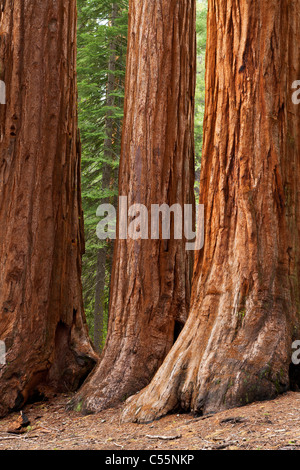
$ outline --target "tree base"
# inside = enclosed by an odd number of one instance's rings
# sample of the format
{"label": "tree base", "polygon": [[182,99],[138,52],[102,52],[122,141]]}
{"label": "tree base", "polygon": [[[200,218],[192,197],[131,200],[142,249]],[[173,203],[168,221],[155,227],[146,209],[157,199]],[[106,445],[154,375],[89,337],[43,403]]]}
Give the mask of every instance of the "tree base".
{"label": "tree base", "polygon": [[[209,336],[210,325],[207,317],[203,316],[202,321],[191,315],[181,335],[149,386],[127,401],[122,417],[123,422],[147,423],[161,418],[169,413],[181,411],[205,415],[248,404],[252,402],[272,399],[289,389],[290,383],[289,375],[291,338],[287,333],[285,323],[282,318],[270,318],[262,327],[260,331],[256,328],[261,323],[257,314],[254,322],[245,323],[238,334],[234,328],[229,332],[224,326],[229,320],[215,324],[211,336]],[[253,312],[248,312],[247,318],[253,319]]]}
{"label": "tree base", "polygon": [[118,362],[110,369],[104,360],[95,370],[69,403],[68,409],[79,411],[85,415],[97,413],[109,408],[117,406],[124,402],[131,396],[149,384],[151,377],[147,381],[146,375],[142,376],[140,372],[132,373],[132,367],[126,367]]}
{"label": "tree base", "polygon": [[43,398],[51,397],[54,393],[75,392],[79,388],[96,364],[98,357],[93,350],[84,330],[77,329],[75,325],[71,328],[60,322],[56,330],[55,341],[50,343],[55,344],[55,349],[51,354],[46,344],[38,351],[30,347],[22,349],[18,354],[16,345],[8,354],[7,364],[0,367],[0,414],[1,418],[12,412],[20,410],[28,401],[32,402],[39,401]]}

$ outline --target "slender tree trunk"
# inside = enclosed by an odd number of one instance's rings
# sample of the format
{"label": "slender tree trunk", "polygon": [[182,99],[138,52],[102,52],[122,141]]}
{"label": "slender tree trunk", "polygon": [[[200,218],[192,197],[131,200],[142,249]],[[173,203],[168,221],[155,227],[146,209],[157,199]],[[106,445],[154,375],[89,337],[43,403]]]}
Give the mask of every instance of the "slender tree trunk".
{"label": "slender tree trunk", "polygon": [[[95,347],[98,352],[102,351],[104,340],[104,333],[105,293],[105,279],[107,259],[110,257],[110,248],[107,244],[98,251],[95,298],[94,325],[94,343]],[[102,189],[104,192],[109,190],[111,186],[112,165],[108,162],[114,161],[113,142],[114,125],[113,122],[113,113],[110,108],[107,112],[105,121],[106,137],[104,144],[104,158],[102,180]],[[116,68],[116,44],[117,38],[114,36],[109,46],[110,56],[108,66],[107,96],[106,103],[107,107],[112,108],[115,103],[115,98],[113,94],[116,86],[115,74]],[[112,7],[111,22],[111,26],[114,27],[118,12],[118,4],[114,3]],[[109,203],[109,197],[102,200],[103,205]]]}
{"label": "slender tree trunk", "polygon": [[[195,0],[163,0],[159,2],[148,0],[131,0],[129,12],[129,37],[125,99],[125,112],[122,141],[119,188],[121,196],[128,196],[128,206],[138,203],[143,204],[149,209],[151,204],[194,204],[194,151],[193,130],[196,50],[195,23]],[[189,307],[192,256],[185,250],[185,240],[117,240],[115,244],[108,337],[99,367],[79,392],[72,405],[80,403],[84,412],[98,411],[123,399],[147,385],[174,343],[179,324],[183,325],[186,320]]]}
{"label": "slender tree trunk", "polygon": [[97,352],[101,352],[103,347],[104,333],[104,304],[105,282],[106,262],[107,252],[105,247],[98,250],[97,259],[96,285],[95,290],[95,298],[94,321],[94,346]]}
{"label": "slender tree trunk", "polygon": [[77,129],[76,50],[76,0],[60,0],[56,2],[49,0],[0,0],[1,28],[0,59],[1,75],[7,86],[7,104],[0,107],[0,261],[0,339],[5,342],[7,351],[6,365],[0,367],[0,415],[21,407],[36,391],[41,384],[51,385],[58,391],[76,390],[95,364],[96,356],[90,344],[84,315],[81,288],[81,255],[84,249],[80,178],[80,143]]}
{"label": "slender tree trunk", "polygon": [[205,204],[205,248],[196,258],[190,316],[179,339],[150,385],[137,396],[128,401],[122,419],[143,422],[158,418],[175,409],[191,410],[198,413],[209,413],[263,399],[269,399],[288,389],[293,339],[299,339],[300,305],[299,274],[300,194],[298,189],[300,169],[300,108],[292,103],[292,82],[300,77],[300,5],[298,1],[257,0],[242,2],[209,0],[206,90],[206,109],[204,125],[204,145],[200,191],[200,201]]}

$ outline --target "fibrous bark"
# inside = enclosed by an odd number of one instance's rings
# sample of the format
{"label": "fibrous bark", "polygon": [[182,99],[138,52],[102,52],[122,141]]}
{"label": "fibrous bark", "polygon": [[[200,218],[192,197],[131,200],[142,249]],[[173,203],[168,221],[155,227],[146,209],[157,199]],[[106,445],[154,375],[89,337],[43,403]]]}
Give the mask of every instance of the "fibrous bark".
{"label": "fibrous bark", "polygon": [[80,180],[80,142],[77,127],[76,52],[76,0],[1,0],[0,5],[0,68],[1,78],[6,84],[7,103],[0,107],[0,285],[0,339],[6,343],[6,365],[0,366],[0,415],[21,407],[44,384],[60,391],[76,390],[94,366],[97,357],[90,344],[84,315],[81,288],[81,255],[84,249]]}
{"label": "fibrous bark", "polygon": [[293,340],[299,338],[300,304],[299,275],[300,193],[298,188],[300,164],[300,108],[292,103],[292,84],[300,75],[299,45],[300,37],[300,5],[298,1],[255,0],[248,2],[236,2],[232,0],[209,0],[206,87],[206,107],[204,125],[204,144],[200,188],[200,203],[205,204],[205,249],[196,257],[190,316],[182,333],[150,385],[142,392],[129,400],[124,410],[123,419],[141,422],[150,421],[177,409],[205,414],[263,399],[269,399],[288,389]]}
{"label": "fibrous bark", "polygon": [[[150,210],[151,204],[194,204],[194,148],[193,133],[196,47],[195,28],[195,0],[164,0],[160,2],[149,0],[131,0],[129,10],[129,26],[125,105],[119,183],[120,196],[128,196],[128,207],[136,203],[143,204]],[[80,406],[83,412],[95,412],[119,402],[147,385],[171,348],[178,332],[186,320],[189,306],[192,263],[192,256],[185,248],[185,240],[168,240],[116,240],[113,266],[108,337],[99,367],[79,392],[71,406]]]}

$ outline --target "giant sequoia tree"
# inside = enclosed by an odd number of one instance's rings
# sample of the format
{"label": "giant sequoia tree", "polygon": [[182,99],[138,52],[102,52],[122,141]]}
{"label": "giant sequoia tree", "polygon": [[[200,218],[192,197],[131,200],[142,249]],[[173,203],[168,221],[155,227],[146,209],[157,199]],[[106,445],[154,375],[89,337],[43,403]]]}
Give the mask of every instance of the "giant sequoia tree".
{"label": "giant sequoia tree", "polygon": [[[194,142],[193,133],[196,49],[195,24],[195,0],[163,0],[159,2],[150,0],[130,0],[129,27],[124,120],[120,166],[119,191],[121,196],[128,196],[128,206],[139,203],[150,209],[151,204],[194,204]],[[107,342],[99,366],[76,396],[73,405],[85,412],[98,411],[131,395],[148,384],[172,346],[187,317],[189,307],[192,260],[191,254],[185,250],[185,240],[175,240],[173,236],[171,240],[116,240],[112,277],[110,312]]]}
{"label": "giant sequoia tree", "polygon": [[0,5],[1,36],[0,41],[0,74],[7,87],[7,104],[0,107],[0,261],[0,339],[5,342],[7,352],[6,365],[0,367],[0,415],[20,407],[43,384],[51,385],[57,390],[75,390],[91,369],[95,361],[95,355],[89,341],[83,311],[81,291],[81,256],[84,246],[82,233],[83,223],[80,194],[80,144],[77,128],[76,87],[76,0],[1,0]]}
{"label": "giant sequoia tree", "polygon": [[206,90],[206,108],[204,124],[204,145],[200,187],[200,202],[205,204],[205,245],[195,264],[190,316],[182,333],[150,385],[138,395],[128,400],[123,419],[143,422],[157,418],[177,408],[205,413],[272,397],[288,389],[292,340],[299,339],[300,315],[299,265],[300,227],[300,198],[299,185],[300,163],[300,108],[292,103],[292,83],[300,77],[300,3],[296,0],[254,0],[250,2],[237,2],[230,0],[209,0]]}

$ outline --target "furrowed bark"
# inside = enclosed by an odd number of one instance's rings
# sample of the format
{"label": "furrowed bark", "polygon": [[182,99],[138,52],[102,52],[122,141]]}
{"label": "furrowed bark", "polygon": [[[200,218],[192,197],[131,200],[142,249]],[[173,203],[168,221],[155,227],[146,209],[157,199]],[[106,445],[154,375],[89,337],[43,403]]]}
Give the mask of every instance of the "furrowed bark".
{"label": "furrowed bark", "polygon": [[60,391],[76,390],[91,370],[97,358],[89,340],[83,309],[81,286],[81,257],[84,247],[80,178],[80,141],[77,128],[76,45],[76,0],[43,1],[33,0],[1,0],[0,5],[0,72],[7,89],[7,103],[0,106],[0,296],[0,340],[5,342],[7,352],[5,365],[0,365],[0,416],[19,408],[45,385]]}
{"label": "furrowed bark", "polygon": [[[120,196],[128,196],[128,207],[137,203],[144,204],[150,212],[151,204],[194,204],[194,148],[193,133],[196,47],[195,32],[195,0],[163,0],[162,2],[131,0],[129,12],[129,37],[125,99],[125,113],[123,129],[119,185]],[[176,240],[116,240],[113,265],[108,339],[99,366],[71,403],[73,407],[80,407],[83,412],[95,412],[119,402],[148,384],[174,343],[178,329],[185,323],[189,309],[192,257],[186,250],[184,240]]]}
{"label": "furrowed bark", "polygon": [[123,416],[124,421],[144,422],[153,420],[177,409],[205,414],[249,403],[256,400],[270,399],[290,388],[289,375],[293,340],[299,339],[299,269],[300,197],[298,187],[300,164],[300,107],[292,103],[292,83],[300,77],[299,43],[300,39],[300,4],[296,1],[255,0],[251,2],[217,1],[209,0],[206,87],[206,107],[204,125],[204,145],[200,189],[200,203],[205,204],[205,249],[196,257],[190,316],[180,337],[149,386],[127,402]]}

